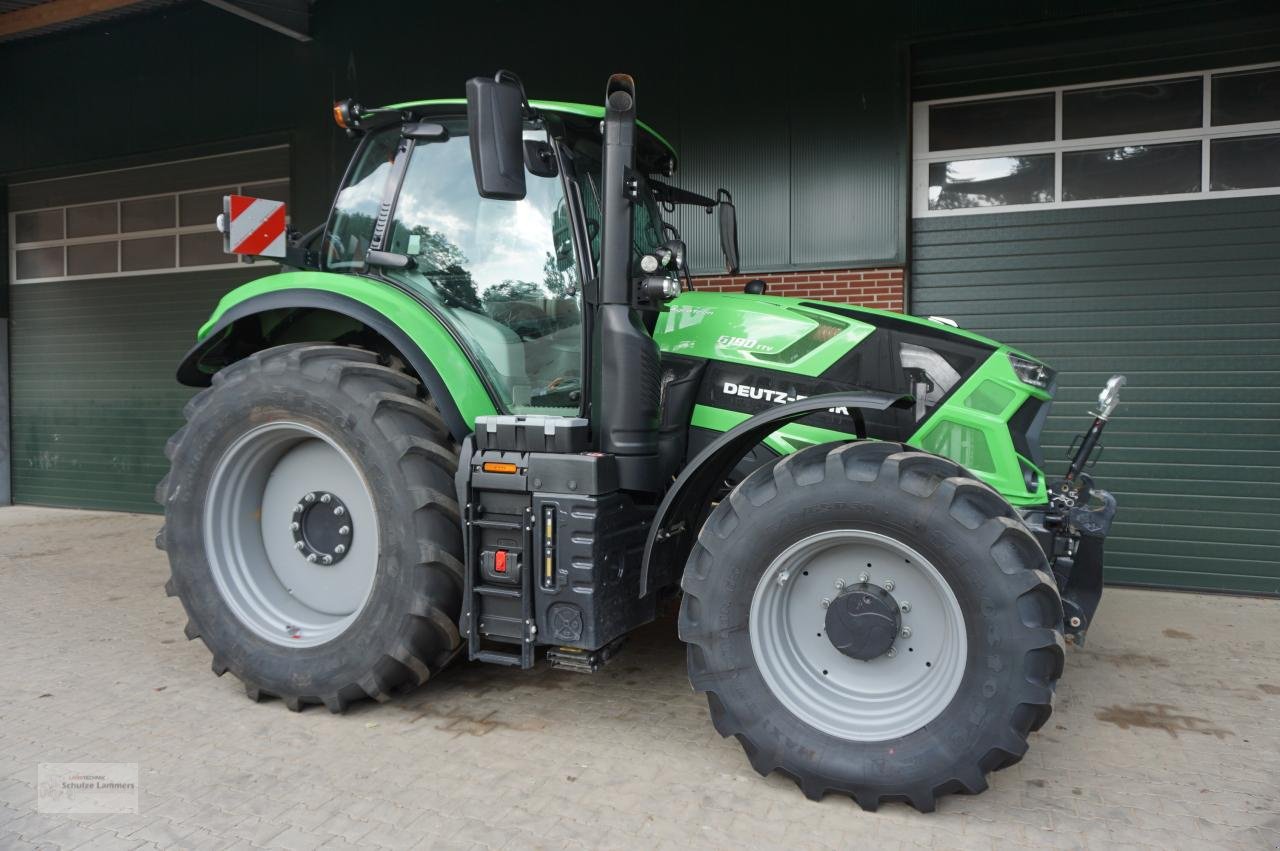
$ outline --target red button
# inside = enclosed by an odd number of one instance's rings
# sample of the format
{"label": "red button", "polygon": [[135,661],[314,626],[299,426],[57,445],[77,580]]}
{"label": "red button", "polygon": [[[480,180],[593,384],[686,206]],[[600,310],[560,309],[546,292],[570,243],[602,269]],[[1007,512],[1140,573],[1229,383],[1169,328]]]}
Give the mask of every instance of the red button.
{"label": "red button", "polygon": [[495,552],[494,569],[496,573],[507,573],[507,551],[503,550],[499,550]]}

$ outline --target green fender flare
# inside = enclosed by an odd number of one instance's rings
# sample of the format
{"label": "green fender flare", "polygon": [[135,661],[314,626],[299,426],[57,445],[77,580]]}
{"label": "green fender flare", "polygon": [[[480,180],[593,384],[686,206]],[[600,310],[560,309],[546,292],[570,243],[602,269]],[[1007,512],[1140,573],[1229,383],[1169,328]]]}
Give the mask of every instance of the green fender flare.
{"label": "green fender flare", "polygon": [[472,432],[475,417],[498,412],[494,400],[461,344],[424,303],[391,285],[353,276],[314,272],[294,272],[266,277],[237,288],[223,298],[206,324],[200,330],[197,343],[182,359],[176,376],[181,384],[197,387],[209,386],[214,370],[202,368],[201,361],[211,350],[235,332],[236,323],[265,312],[293,308],[315,308],[353,318],[383,337],[403,355],[431,394],[454,438],[460,440]]}

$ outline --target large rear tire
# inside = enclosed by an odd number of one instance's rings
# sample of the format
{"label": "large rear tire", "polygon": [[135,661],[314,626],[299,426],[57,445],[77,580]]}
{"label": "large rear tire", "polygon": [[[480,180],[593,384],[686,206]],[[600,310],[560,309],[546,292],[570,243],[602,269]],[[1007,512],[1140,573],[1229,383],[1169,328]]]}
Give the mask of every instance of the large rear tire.
{"label": "large rear tire", "polygon": [[187,425],[168,442],[171,471],[156,489],[167,519],[156,543],[168,552],[172,573],[165,590],[180,599],[188,616],[187,637],[202,639],[212,654],[215,674],[235,673],[252,699],[278,695],[291,710],[320,702],[336,713],[358,699],[387,700],[396,690],[420,685],[452,659],[461,645],[457,627],[462,595],[461,530],[453,480],[458,454],[439,414],[416,379],[381,363],[373,352],[325,344],[295,344],[265,350],[225,368],[186,407]]}
{"label": "large rear tire", "polygon": [[859,442],[814,447],[771,462],[740,483],[709,517],[685,569],[680,623],[693,687],[706,693],[714,725],[722,735],[737,737],[758,773],[786,773],[813,800],[832,792],[850,795],[866,810],[895,799],[929,812],[940,795],[953,792],[973,794],[986,789],[986,773],[1018,761],[1026,751],[1028,734],[1046,721],[1064,658],[1060,600],[1038,543],[1004,499],[949,460],[883,442]]}

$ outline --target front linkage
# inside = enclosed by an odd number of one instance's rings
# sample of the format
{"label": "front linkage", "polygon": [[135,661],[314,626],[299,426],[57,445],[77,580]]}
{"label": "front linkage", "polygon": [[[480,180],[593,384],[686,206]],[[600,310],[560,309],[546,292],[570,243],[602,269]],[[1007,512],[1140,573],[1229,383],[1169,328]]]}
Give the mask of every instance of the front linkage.
{"label": "front linkage", "polygon": [[1094,487],[1093,478],[1083,470],[1096,462],[1101,447],[1100,436],[1119,403],[1119,391],[1127,383],[1124,375],[1116,375],[1109,380],[1099,395],[1097,411],[1090,429],[1073,443],[1069,453],[1071,460],[1065,477],[1047,482],[1048,507],[1024,512],[1024,519],[1044,548],[1062,597],[1065,635],[1082,646],[1101,597],[1104,540],[1108,534],[1117,509],[1116,499],[1108,491]]}

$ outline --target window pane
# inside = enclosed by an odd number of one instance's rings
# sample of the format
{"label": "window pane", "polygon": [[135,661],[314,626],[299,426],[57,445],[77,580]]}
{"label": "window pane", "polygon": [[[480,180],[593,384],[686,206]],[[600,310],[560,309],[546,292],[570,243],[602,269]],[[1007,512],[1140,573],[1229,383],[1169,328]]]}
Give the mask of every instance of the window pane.
{"label": "window pane", "polygon": [[1274,68],[1263,70],[1214,75],[1212,79],[1212,122],[1214,126],[1280,120],[1280,69]]}
{"label": "window pane", "polygon": [[1053,202],[1054,154],[1001,157],[933,163],[929,165],[929,210],[939,210]]}
{"label": "window pane", "polygon": [[1063,138],[1068,139],[1197,128],[1202,125],[1203,91],[1202,79],[1197,77],[1181,80],[1074,90],[1063,92]]}
{"label": "window pane", "polygon": [[59,246],[52,247],[26,250],[17,250],[16,255],[16,279],[21,280],[50,277],[63,277],[63,249]]}
{"label": "window pane", "polygon": [[193,226],[213,226],[216,218],[223,210],[223,196],[237,194],[234,186],[222,189],[184,194],[179,197],[179,224],[184,227]]}
{"label": "window pane", "polygon": [[164,197],[138,199],[122,202],[122,232],[128,232],[172,228],[175,223],[175,200],[173,196],[163,196]]}
{"label": "window pane", "polygon": [[67,275],[105,274],[117,272],[117,241],[108,242],[71,245],[67,247]]}
{"label": "window pane", "polygon": [[115,202],[67,208],[67,236],[71,238],[112,234],[117,233],[117,206]]}
{"label": "window pane", "polygon": [[237,262],[237,256],[223,252],[221,235],[215,231],[181,234],[179,238],[180,264],[182,267],[233,263]]}
{"label": "window pane", "polygon": [[[519,202],[480,198],[472,175],[470,145],[465,121],[446,121],[448,140],[414,148],[389,228],[388,251],[410,255],[416,263],[408,270],[388,270],[387,274],[434,302],[442,319],[451,325],[507,408],[514,413],[573,413],[582,402],[580,297],[573,255],[558,259],[557,222],[569,222],[565,196],[559,178],[527,175],[527,194]],[[529,129],[525,139],[546,141],[546,131]]]}
{"label": "window pane", "polygon": [[15,230],[14,239],[17,244],[59,239],[63,239],[63,209],[57,209],[27,213],[16,213],[15,218]]}
{"label": "window pane", "polygon": [[1153,145],[1140,145],[1084,151],[1068,151],[1063,153],[1063,201],[1197,192],[1200,188],[1200,145],[1198,141]]}
{"label": "window pane", "polygon": [[399,140],[399,133],[392,128],[380,131],[364,143],[363,154],[351,173],[350,182],[338,192],[324,242],[324,265],[330,272],[361,268],[372,234],[379,207]]}
{"label": "window pane", "polygon": [[929,149],[934,151],[1033,142],[1051,141],[1055,138],[1054,121],[1054,93],[1046,93],[1020,97],[996,99],[932,106],[929,110]]}
{"label": "window pane", "polygon": [[243,195],[288,203],[289,185],[287,181],[269,182],[243,185]]}
{"label": "window pane", "polygon": [[136,271],[160,268],[172,268],[175,264],[174,252],[175,241],[173,236],[162,236],[123,241],[121,250],[122,271]]}
{"label": "window pane", "polygon": [[1261,136],[1212,140],[1210,152],[1211,190],[1243,189],[1280,186],[1280,135]]}

